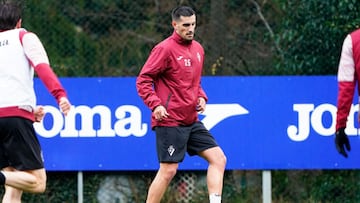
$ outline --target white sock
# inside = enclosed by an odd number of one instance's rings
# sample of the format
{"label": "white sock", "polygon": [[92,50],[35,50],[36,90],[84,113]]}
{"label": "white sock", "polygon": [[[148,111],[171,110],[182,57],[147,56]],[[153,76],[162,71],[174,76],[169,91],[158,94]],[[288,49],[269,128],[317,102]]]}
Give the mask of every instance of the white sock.
{"label": "white sock", "polygon": [[212,194],[210,194],[209,197],[210,203],[221,203],[221,195],[214,193]]}

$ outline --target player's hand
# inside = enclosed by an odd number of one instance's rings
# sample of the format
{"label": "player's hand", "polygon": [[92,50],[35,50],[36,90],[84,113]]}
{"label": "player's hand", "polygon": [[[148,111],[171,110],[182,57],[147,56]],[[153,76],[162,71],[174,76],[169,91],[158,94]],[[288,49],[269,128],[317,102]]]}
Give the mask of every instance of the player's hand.
{"label": "player's hand", "polygon": [[71,109],[71,105],[69,101],[66,97],[62,97],[61,99],[60,97],[59,104],[59,108],[60,108],[62,113],[66,116],[70,110]]}
{"label": "player's hand", "polygon": [[[345,132],[345,128],[340,128],[336,131],[335,136],[335,143],[337,151],[342,155],[347,158],[348,156],[349,155],[345,152],[351,150],[350,143],[348,137]],[[345,147],[346,149],[345,151]]]}
{"label": "player's hand", "polygon": [[205,111],[206,103],[205,99],[203,97],[199,97],[198,102],[196,109],[199,113],[203,113]]}
{"label": "player's hand", "polygon": [[45,112],[43,106],[37,106],[35,109],[34,113],[35,121],[36,122],[41,122],[45,114]]}
{"label": "player's hand", "polygon": [[156,107],[153,112],[154,116],[156,120],[160,121],[164,118],[167,118],[168,116],[169,115],[164,106],[160,105]]}

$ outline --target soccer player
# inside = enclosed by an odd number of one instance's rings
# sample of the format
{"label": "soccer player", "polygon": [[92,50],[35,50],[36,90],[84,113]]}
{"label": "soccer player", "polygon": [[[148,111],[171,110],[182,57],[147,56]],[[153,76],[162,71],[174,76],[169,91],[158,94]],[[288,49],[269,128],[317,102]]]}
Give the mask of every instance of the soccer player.
{"label": "soccer player", "polygon": [[44,110],[41,106],[36,108],[36,97],[33,85],[34,71],[57,101],[62,112],[67,115],[71,107],[67,94],[49,65],[49,61],[45,50],[37,35],[27,31],[21,27],[21,6],[14,3],[7,3],[7,1],[0,2],[0,164],[1,168],[0,177],[0,184],[5,185],[5,191],[2,202],[16,203],[21,202],[21,197],[23,192],[40,193],[44,192],[46,188],[46,175],[41,148],[33,126],[33,121],[41,121],[44,115]]}
{"label": "soccer player", "polygon": [[337,110],[335,142],[336,148],[341,155],[348,157],[347,151],[350,151],[351,149],[350,143],[347,135],[345,131],[347,120],[350,110],[352,104],[353,98],[355,91],[356,84],[358,84],[360,79],[360,29],[357,29],[346,36],[343,43],[341,55],[338,70],[338,87]]}
{"label": "soccer player", "polygon": [[160,163],[160,167],[148,191],[147,199],[147,203],[159,203],[163,196],[169,184],[175,175],[177,171],[179,163],[183,161],[186,152],[190,155],[197,155],[205,159],[209,164],[207,172],[207,181],[210,203],[221,203],[221,198],[224,172],[226,164],[226,158],[222,150],[218,145],[214,138],[210,133],[198,119],[198,112],[204,112],[208,98],[201,86],[201,77],[204,61],[204,52],[203,48],[194,38],[196,23],[196,14],[192,8],[184,6],[176,7],[172,12],[172,24],[174,31],[172,35],[155,46],[151,52],[147,60],[137,78],[136,83],[137,90],[139,95],[152,112],[152,127],[156,133],[156,140],[158,159]]}

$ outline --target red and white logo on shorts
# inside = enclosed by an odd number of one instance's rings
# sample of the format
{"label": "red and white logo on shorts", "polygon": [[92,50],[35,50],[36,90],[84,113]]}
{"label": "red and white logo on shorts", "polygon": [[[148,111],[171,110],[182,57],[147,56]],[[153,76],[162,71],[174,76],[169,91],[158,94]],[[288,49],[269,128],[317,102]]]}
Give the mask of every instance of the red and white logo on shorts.
{"label": "red and white logo on shorts", "polygon": [[171,157],[175,151],[175,149],[173,145],[170,145],[168,148],[168,152]]}

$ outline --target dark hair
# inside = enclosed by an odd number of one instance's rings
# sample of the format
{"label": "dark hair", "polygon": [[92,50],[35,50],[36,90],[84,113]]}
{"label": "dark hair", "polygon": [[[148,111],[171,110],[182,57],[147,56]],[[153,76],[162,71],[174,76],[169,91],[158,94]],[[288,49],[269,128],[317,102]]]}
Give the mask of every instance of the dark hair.
{"label": "dark hair", "polygon": [[195,14],[195,12],[191,7],[185,6],[180,6],[173,9],[172,14],[172,20],[177,21],[179,20],[181,16],[185,16],[187,17],[191,16]]}
{"label": "dark hair", "polygon": [[17,23],[21,18],[21,7],[19,3],[4,1],[3,0],[0,4],[0,30],[5,30],[14,29]]}

